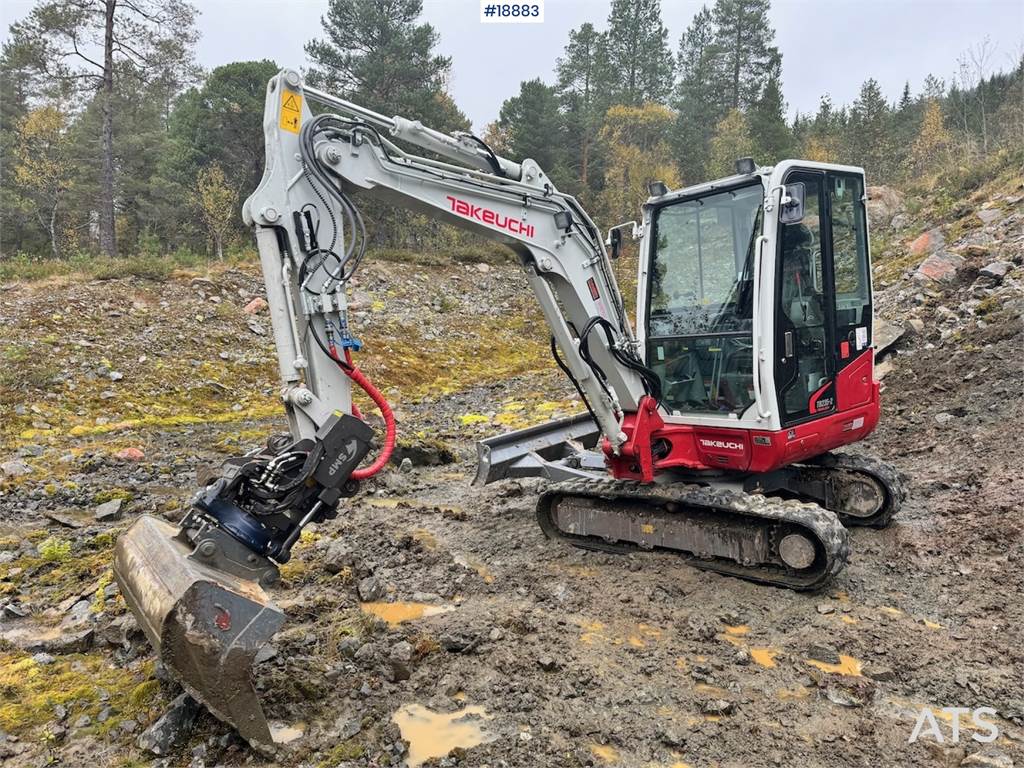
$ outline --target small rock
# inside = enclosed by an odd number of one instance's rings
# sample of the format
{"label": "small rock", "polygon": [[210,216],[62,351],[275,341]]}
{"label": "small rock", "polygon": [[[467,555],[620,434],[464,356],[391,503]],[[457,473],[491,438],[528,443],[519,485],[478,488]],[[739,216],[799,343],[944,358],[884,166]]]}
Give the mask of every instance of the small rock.
{"label": "small rock", "polygon": [[345,741],[354,737],[362,730],[361,718],[357,714],[350,712],[344,712],[336,719],[331,733],[332,739],[335,739],[339,742]]}
{"label": "small rock", "polygon": [[1006,274],[1013,268],[1013,263],[1006,261],[995,261],[983,267],[979,272],[979,278],[993,286],[1001,283]]}
{"label": "small rock", "polygon": [[476,264],[476,268],[478,272],[485,274],[491,272],[491,267],[487,264],[482,262]]}
{"label": "small rock", "polygon": [[0,471],[5,475],[12,477],[24,476],[31,473],[32,469],[29,465],[22,461],[14,459],[0,464]]}
{"label": "small rock", "polygon": [[47,511],[43,513],[47,518],[65,527],[73,529],[78,529],[84,527],[85,523],[69,515],[54,511]]}
{"label": "small rock", "polygon": [[135,462],[143,460],[145,457],[145,453],[140,449],[136,447],[128,447],[115,454],[115,458],[125,461]]}
{"label": "small rock", "polygon": [[254,315],[259,314],[267,310],[269,306],[266,300],[261,297],[256,297],[249,302],[243,309],[244,313],[250,315]]}
{"label": "small rock", "polygon": [[330,573],[335,574],[339,573],[347,567],[352,567],[355,563],[355,556],[347,542],[341,539],[336,539],[328,545],[324,558],[324,567]]}
{"label": "small rock", "polygon": [[124,374],[118,371],[112,371],[108,374],[108,378],[112,381],[119,381],[124,378]]}
{"label": "small rock", "polygon": [[384,586],[377,577],[371,576],[359,581],[357,588],[358,595],[361,601],[366,602],[371,602],[379,600],[383,596],[385,591]]}
{"label": "small rock", "polygon": [[401,461],[399,468],[400,472],[408,474],[412,472],[413,464],[410,458],[404,457]]}
{"label": "small rock", "polygon": [[966,756],[960,763],[961,768],[1013,768],[1014,764],[1013,760],[1007,756],[1001,753],[992,751],[984,753],[979,752]]}
{"label": "small rock", "polygon": [[271,659],[278,655],[278,649],[273,645],[269,644],[262,647],[257,653],[254,658],[254,664],[262,663]]}
{"label": "small rock", "polygon": [[985,225],[990,225],[1000,220],[1003,215],[1001,211],[993,208],[983,209],[977,211],[976,214],[979,220]]}
{"label": "small rock", "polygon": [[656,733],[657,738],[664,744],[669,747],[685,747],[687,738],[684,732],[677,730],[674,726],[668,725],[660,728]]}
{"label": "small rock", "polygon": [[944,425],[956,418],[953,414],[946,412],[942,412],[935,415],[935,421],[940,425]]}
{"label": "small rock", "polygon": [[200,709],[199,704],[186,693],[181,693],[171,704],[167,711],[138,737],[137,744],[139,748],[158,756],[163,756],[168,754],[189,735]]}
{"label": "small rock", "polygon": [[92,719],[86,714],[82,714],[77,718],[73,724],[73,728],[82,728],[86,727],[92,723]]}
{"label": "small rock", "polygon": [[97,506],[94,512],[94,517],[97,521],[106,522],[117,520],[121,518],[122,514],[121,508],[124,501],[118,497]]}
{"label": "small rock", "polygon": [[368,642],[361,645],[354,655],[354,659],[361,662],[367,662],[372,660],[376,654],[376,650],[374,644]]}
{"label": "small rock", "polygon": [[700,702],[699,708],[702,714],[715,716],[719,716],[731,714],[735,708],[735,703],[724,699],[708,699]]}
{"label": "small rock", "polygon": [[873,339],[876,357],[881,356],[883,352],[892,347],[901,339],[905,332],[905,328],[882,321],[876,321],[874,330]]}
{"label": "small rock", "polygon": [[925,326],[924,321],[918,318],[909,318],[905,324],[905,331],[908,336],[918,336],[923,333]]}
{"label": "small rock", "polygon": [[254,319],[248,322],[247,326],[251,332],[258,336],[265,336],[267,333],[266,327]]}
{"label": "small rock", "polygon": [[894,680],[896,676],[895,672],[890,668],[882,665],[868,664],[862,671],[865,676],[879,682],[888,682]]}
{"label": "small rock", "polygon": [[819,614],[824,615],[830,614],[834,613],[835,609],[833,605],[825,603],[823,603],[816,606],[816,609]]}
{"label": "small rock", "polygon": [[960,253],[967,258],[982,258],[989,255],[991,252],[991,247],[980,243],[970,243],[960,249]]}
{"label": "small rock", "polygon": [[404,641],[400,641],[391,648],[389,654],[389,661],[393,680],[398,681],[408,680],[411,676],[413,649],[410,643]]}
{"label": "small rock", "polygon": [[32,656],[32,660],[37,664],[42,665],[46,665],[54,663],[57,659],[52,655],[45,652],[38,652]]}
{"label": "small rock", "polygon": [[552,672],[556,670],[558,666],[556,661],[551,656],[542,656],[537,661],[538,666],[545,672]]}
{"label": "small rock", "polygon": [[[105,390],[100,393],[100,399],[106,400],[113,399],[117,397],[117,393],[111,390]],[[97,418],[97,423],[100,423],[98,419]]]}

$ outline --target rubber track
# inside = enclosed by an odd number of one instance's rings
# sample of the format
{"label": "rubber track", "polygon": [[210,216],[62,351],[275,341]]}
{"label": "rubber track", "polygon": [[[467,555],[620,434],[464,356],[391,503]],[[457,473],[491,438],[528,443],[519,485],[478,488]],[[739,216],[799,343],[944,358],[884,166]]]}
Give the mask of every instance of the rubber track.
{"label": "rubber track", "polygon": [[881,509],[875,515],[866,518],[843,514],[842,510],[832,510],[846,526],[885,528],[891,523],[893,517],[900,509],[907,496],[905,485],[901,474],[891,465],[876,458],[843,452],[825,454],[809,463],[794,465],[810,471],[816,471],[837,469],[854,473],[865,474],[877,480],[885,488],[886,498]]}
{"label": "rubber track", "polygon": [[[691,566],[758,582],[803,591],[821,588],[844,568],[849,554],[848,533],[834,514],[815,504],[687,484],[654,485],[609,479],[605,480],[574,480],[548,486],[537,502],[537,517],[542,530],[551,538],[563,540],[581,548],[614,553],[646,551],[634,544],[608,543],[602,539],[565,533],[556,527],[552,512],[556,499],[567,496],[596,499],[646,502],[657,508],[669,503],[724,513],[738,517],[753,517],[790,528],[797,528],[815,540],[818,554],[813,572],[795,572],[773,562],[764,566],[745,566],[729,559],[705,560],[685,551],[675,550]],[[684,514],[665,510],[664,514]]]}

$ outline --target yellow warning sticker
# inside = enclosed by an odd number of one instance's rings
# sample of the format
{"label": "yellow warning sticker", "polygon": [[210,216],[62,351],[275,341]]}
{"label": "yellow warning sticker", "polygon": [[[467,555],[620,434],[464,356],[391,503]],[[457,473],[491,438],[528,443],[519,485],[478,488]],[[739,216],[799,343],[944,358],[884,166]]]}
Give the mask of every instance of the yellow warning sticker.
{"label": "yellow warning sticker", "polygon": [[299,133],[301,122],[302,95],[286,90],[282,90],[282,97],[280,119],[280,128],[295,133]]}

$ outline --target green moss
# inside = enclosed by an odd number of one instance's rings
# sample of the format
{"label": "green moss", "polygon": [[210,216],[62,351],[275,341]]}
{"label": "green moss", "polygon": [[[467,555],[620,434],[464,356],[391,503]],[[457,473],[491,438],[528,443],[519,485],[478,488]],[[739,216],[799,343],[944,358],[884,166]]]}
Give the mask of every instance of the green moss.
{"label": "green moss", "polygon": [[[118,717],[148,716],[154,697],[132,700],[131,695],[144,679],[152,678],[153,664],[144,665],[136,673],[114,666],[98,655],[76,654],[62,656],[50,664],[40,665],[28,654],[20,651],[0,652],[0,729],[19,735],[53,720],[53,706],[64,705],[73,715],[86,714],[94,718],[103,707],[108,705],[118,712]],[[109,693],[109,702],[100,701],[100,689]]]}
{"label": "green moss", "polygon": [[96,589],[91,607],[92,612],[99,613],[104,610],[106,598],[104,592],[107,586],[111,584],[113,580],[113,572],[108,570],[101,576]]}
{"label": "green moss", "polygon": [[65,562],[70,559],[71,549],[71,542],[50,537],[38,545],[39,554],[44,562]]}
{"label": "green moss", "polygon": [[318,768],[333,768],[342,762],[360,759],[365,755],[365,747],[354,740],[350,739],[334,747],[318,765]]}
{"label": "green moss", "polygon": [[998,309],[1001,304],[1000,299],[996,296],[993,295],[981,300],[977,308],[977,312],[982,315],[986,315]]}
{"label": "green moss", "polygon": [[145,707],[151,704],[159,692],[160,688],[159,680],[151,679],[140,683],[132,689],[128,697],[129,704],[134,707]]}
{"label": "green moss", "polygon": [[133,498],[132,492],[126,489],[120,488],[107,489],[97,492],[93,497],[93,503],[98,504],[102,504],[117,499],[119,499],[125,503],[130,502]]}

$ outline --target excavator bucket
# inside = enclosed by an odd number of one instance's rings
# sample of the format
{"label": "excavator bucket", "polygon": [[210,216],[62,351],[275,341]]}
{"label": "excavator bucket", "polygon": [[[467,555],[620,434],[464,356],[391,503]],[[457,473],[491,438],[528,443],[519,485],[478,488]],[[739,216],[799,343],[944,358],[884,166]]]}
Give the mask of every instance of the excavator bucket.
{"label": "excavator bucket", "polygon": [[176,537],[178,528],[148,515],[141,517],[116,543],[113,571],[123,595],[162,662],[192,696],[203,703],[218,718],[234,726],[242,737],[255,746],[273,748],[273,737],[250,676],[257,653],[279,629],[285,617],[256,582],[210,568],[190,557],[190,548]]}

